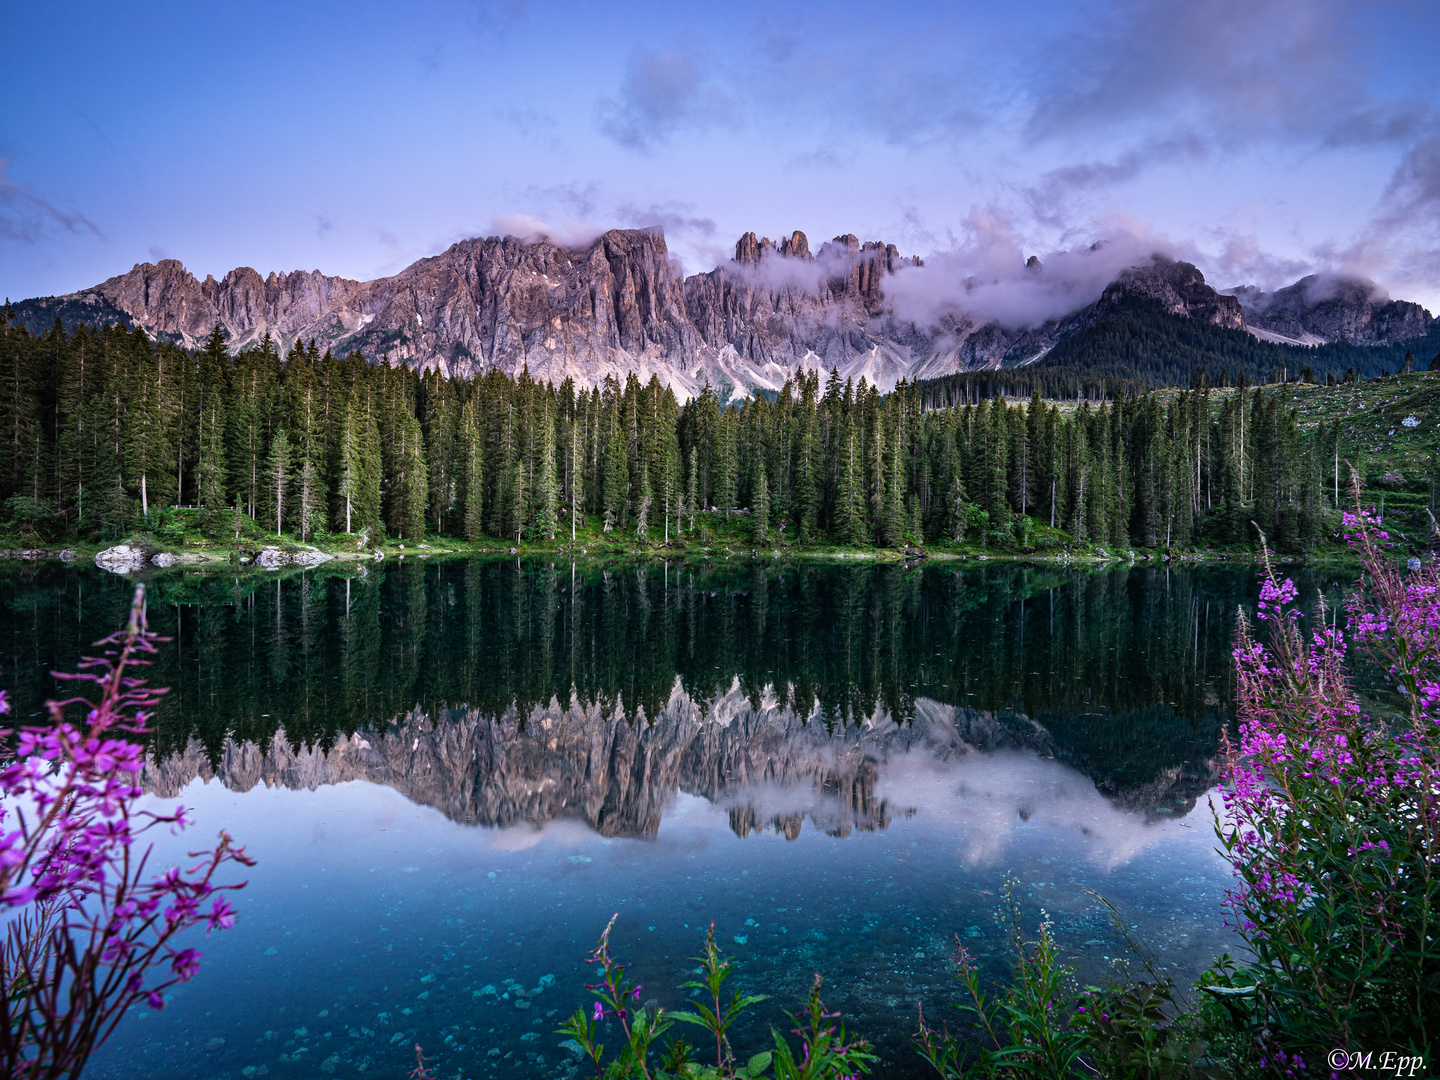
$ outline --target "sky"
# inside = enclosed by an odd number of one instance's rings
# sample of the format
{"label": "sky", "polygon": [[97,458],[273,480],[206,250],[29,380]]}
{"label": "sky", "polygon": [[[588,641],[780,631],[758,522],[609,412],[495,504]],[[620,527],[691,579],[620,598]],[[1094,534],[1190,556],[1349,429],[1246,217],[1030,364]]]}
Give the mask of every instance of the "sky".
{"label": "sky", "polygon": [[309,269],[361,279],[386,276],[467,236],[539,233],[580,245],[607,228],[660,225],[686,274],[730,259],[739,235],[807,233],[812,247],[846,231],[926,258],[932,283],[1013,281],[1031,253],[1048,266],[1078,266],[1096,241],[1109,252],[1103,268],[1155,251],[1196,262],[1215,286],[1282,286],[1307,273],[1355,274],[1440,313],[1440,4],[1413,0],[1230,0],[985,3],[547,3],[536,0],[203,4],[0,1],[6,33],[0,75],[0,297],[69,293],[158,258],[177,258],[200,277],[248,265],[262,272]]}

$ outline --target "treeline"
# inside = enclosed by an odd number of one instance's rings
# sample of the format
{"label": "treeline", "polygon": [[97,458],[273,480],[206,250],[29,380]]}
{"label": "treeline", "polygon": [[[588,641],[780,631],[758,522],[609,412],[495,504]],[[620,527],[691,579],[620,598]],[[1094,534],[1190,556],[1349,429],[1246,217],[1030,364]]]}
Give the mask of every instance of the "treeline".
{"label": "treeline", "polygon": [[596,516],[606,532],[642,541],[705,538],[717,512],[745,511],[753,539],[896,546],[909,539],[1031,546],[1042,526],[1064,530],[1076,542],[1150,547],[1248,539],[1255,519],[1283,549],[1305,546],[1326,531],[1340,452],[1333,429],[1303,436],[1280,395],[1259,390],[1226,394],[1218,409],[1205,385],[1166,400],[1147,394],[1063,411],[1037,397],[1017,405],[998,397],[935,412],[910,382],[883,397],[874,386],[798,371],[776,397],[725,408],[709,389],[683,405],[657,381],[551,386],[493,371],[470,380],[325,353],[299,343],[283,357],[269,339],[232,357],[219,328],[193,353],[116,326],[67,334],[58,326],[38,338],[12,327],[0,335],[0,498],[12,523],[57,535],[111,538],[142,528],[168,506],[201,507],[206,529],[219,538],[258,528],[308,541],[325,534],[418,541],[429,534],[553,541]]}

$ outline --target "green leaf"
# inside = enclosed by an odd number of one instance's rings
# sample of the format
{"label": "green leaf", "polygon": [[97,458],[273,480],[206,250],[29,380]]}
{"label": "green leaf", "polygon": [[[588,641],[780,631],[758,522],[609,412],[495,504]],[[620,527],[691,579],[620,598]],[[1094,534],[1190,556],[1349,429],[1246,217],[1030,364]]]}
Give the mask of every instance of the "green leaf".
{"label": "green leaf", "polygon": [[765,1051],[753,1056],[746,1065],[746,1070],[751,1078],[759,1077],[770,1067],[773,1057],[772,1051]]}
{"label": "green leaf", "polygon": [[693,1024],[713,1030],[714,1022],[712,1013],[702,1005],[699,1007],[704,1015],[700,1015],[690,1012],[678,1012],[669,1014],[670,1019]]}

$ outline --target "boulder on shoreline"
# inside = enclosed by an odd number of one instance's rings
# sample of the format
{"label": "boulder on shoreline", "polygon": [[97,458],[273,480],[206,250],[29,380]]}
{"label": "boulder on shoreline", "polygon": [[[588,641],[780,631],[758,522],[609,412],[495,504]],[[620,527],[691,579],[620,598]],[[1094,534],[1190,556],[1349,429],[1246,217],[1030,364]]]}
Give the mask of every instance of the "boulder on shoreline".
{"label": "boulder on shoreline", "polygon": [[276,547],[266,547],[255,556],[255,565],[260,568],[269,570],[288,565],[315,566],[331,560],[334,556],[313,548],[294,552],[286,552]]}
{"label": "boulder on shoreline", "polygon": [[94,560],[96,566],[108,571],[121,574],[129,574],[143,569],[147,560],[147,554],[142,547],[125,544],[120,544],[97,553]]}

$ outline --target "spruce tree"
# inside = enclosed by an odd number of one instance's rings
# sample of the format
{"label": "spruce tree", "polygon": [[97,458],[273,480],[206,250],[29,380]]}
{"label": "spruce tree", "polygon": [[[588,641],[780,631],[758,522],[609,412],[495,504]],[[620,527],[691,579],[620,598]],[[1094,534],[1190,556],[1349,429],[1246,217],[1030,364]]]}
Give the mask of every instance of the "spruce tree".
{"label": "spruce tree", "polygon": [[464,513],[463,524],[465,538],[473,543],[483,535],[484,463],[482,435],[476,409],[476,398],[473,392],[466,402],[461,416],[461,442],[464,465]]}
{"label": "spruce tree", "polygon": [[626,501],[628,493],[626,450],[620,426],[613,414],[610,420],[610,437],[605,450],[604,483],[602,499],[602,512],[604,520],[604,532],[609,533],[623,521]]}
{"label": "spruce tree", "polygon": [[859,543],[864,531],[863,482],[863,469],[855,433],[851,430],[847,433],[842,450],[843,456],[838,487],[835,520],[836,538],[840,543],[851,545]]}
{"label": "spruce tree", "polygon": [[961,474],[957,470],[952,477],[949,494],[948,516],[950,524],[950,538],[957,544],[963,542],[968,524],[968,504]]}
{"label": "spruce tree", "polygon": [[696,525],[695,518],[699,493],[696,450],[692,447],[689,453],[688,474],[686,493],[686,502],[689,512],[689,529],[693,534]]}
{"label": "spruce tree", "polygon": [[536,522],[545,541],[554,541],[558,499],[556,476],[554,432],[547,396],[544,402],[539,416],[538,445],[536,457],[535,509]]}
{"label": "spruce tree", "polygon": [[337,523],[348,536],[354,531],[357,515],[356,505],[360,497],[361,476],[364,468],[361,445],[362,435],[357,398],[353,392],[350,402],[346,409],[342,423],[339,450],[338,484],[336,509]]}
{"label": "spruce tree", "polygon": [[585,449],[586,441],[584,428],[581,423],[581,418],[578,414],[570,426],[569,453],[569,501],[572,544],[575,540],[578,522],[585,514],[586,472]]}
{"label": "spruce tree", "polygon": [[382,479],[382,459],[378,424],[369,408],[364,407],[357,417],[357,447],[359,467],[356,489],[355,512],[357,520],[368,543],[379,543],[383,531],[381,519]]}
{"label": "spruce tree", "polygon": [[879,541],[882,547],[895,547],[901,543],[905,509],[898,425],[892,436],[886,457],[886,474]]}
{"label": "spruce tree", "polygon": [[286,501],[290,490],[291,448],[286,431],[282,428],[277,430],[272,438],[266,461],[263,511],[264,521],[278,535],[282,534],[286,518]]}
{"label": "spruce tree", "polygon": [[752,515],[756,539],[760,543],[765,543],[768,537],[770,505],[769,484],[763,460],[758,463],[754,482],[755,492],[752,501]]}

